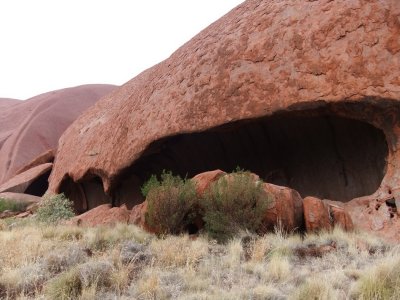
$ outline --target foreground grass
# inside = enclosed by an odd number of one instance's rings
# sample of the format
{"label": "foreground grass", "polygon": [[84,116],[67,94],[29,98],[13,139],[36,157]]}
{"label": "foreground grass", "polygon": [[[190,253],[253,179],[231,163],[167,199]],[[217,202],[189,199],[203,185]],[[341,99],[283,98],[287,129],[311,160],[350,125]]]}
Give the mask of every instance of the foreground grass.
{"label": "foreground grass", "polygon": [[[27,222],[21,226],[16,226],[11,223],[1,226],[0,235],[0,299],[229,299],[400,299],[400,248],[387,245],[375,238],[361,233],[345,233],[337,228],[333,232],[302,237],[278,232],[261,237],[243,234],[222,245],[201,236],[194,239],[187,236],[168,236],[162,239],[149,235],[134,226],[120,224],[113,228],[87,228],[56,226],[43,227]],[[321,245],[335,245],[334,250],[320,255],[299,255],[299,250]]]}

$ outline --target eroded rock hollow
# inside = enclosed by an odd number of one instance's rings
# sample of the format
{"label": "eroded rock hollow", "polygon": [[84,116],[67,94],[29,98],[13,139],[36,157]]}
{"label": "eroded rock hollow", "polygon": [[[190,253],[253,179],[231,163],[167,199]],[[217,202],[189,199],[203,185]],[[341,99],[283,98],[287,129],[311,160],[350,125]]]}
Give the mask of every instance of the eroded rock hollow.
{"label": "eroded rock hollow", "polygon": [[76,120],[61,137],[49,185],[49,192],[64,192],[74,200],[77,211],[82,212],[105,202],[117,206],[125,203],[130,207],[143,201],[138,188],[150,175],[166,169],[189,178],[197,173],[217,168],[230,171],[238,166],[256,173],[268,182],[288,186],[298,191],[302,197],[311,196],[336,200],[350,212],[356,227],[395,232],[400,228],[400,218],[385,203],[400,203],[399,110],[400,86],[400,2],[396,0],[278,1],[248,0],[201,32],[163,62],[145,71],[103,98]]}

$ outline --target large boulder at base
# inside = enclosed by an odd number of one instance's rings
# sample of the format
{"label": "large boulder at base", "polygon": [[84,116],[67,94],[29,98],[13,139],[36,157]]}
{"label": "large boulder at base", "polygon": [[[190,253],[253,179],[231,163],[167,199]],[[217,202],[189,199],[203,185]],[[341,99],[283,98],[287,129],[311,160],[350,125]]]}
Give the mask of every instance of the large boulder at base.
{"label": "large boulder at base", "polygon": [[214,171],[209,171],[201,173],[193,177],[192,180],[194,182],[196,189],[197,194],[201,196],[202,195],[209,189],[212,183],[216,181],[220,178],[227,174],[226,173],[226,172],[219,170],[212,170]]}
{"label": "large boulder at base", "polygon": [[47,180],[50,174],[53,164],[51,163],[47,163],[45,164],[39,165],[17,175],[1,185],[0,186],[0,193],[6,192],[23,193],[38,196],[42,196],[46,192],[48,185]]}
{"label": "large boulder at base", "polygon": [[340,227],[344,230],[348,231],[352,231],[354,229],[354,225],[351,217],[344,204],[340,202],[324,199],[323,202],[328,211],[330,217],[331,225],[334,226]]}
{"label": "large boulder at base", "polygon": [[335,227],[341,227],[343,230],[350,231],[354,229],[353,221],[351,217],[344,204],[340,202],[336,201],[327,200],[327,199],[322,200],[314,197],[306,197],[303,202],[304,212],[305,227],[308,232],[315,232],[323,230],[328,231]]}
{"label": "large boulder at base", "polygon": [[271,196],[271,201],[266,211],[263,224],[265,230],[272,230],[276,227],[280,227],[285,230],[288,231],[302,230],[304,226],[303,209],[303,200],[297,191],[286,187],[283,187],[267,183],[264,183],[264,190]]}
{"label": "large boulder at base", "polygon": [[[153,174],[160,174],[163,169],[185,176],[192,177],[204,171],[220,169],[228,173],[238,166],[258,174],[263,181],[297,190],[303,198],[308,196],[345,202],[361,197],[386,199],[400,183],[400,39],[400,2],[396,0],[360,0],[356,1],[248,0],[208,27],[172,54],[170,58],[145,71],[103,98],[76,120],[61,137],[49,188],[53,192],[67,191],[78,207],[87,210],[105,202],[118,206],[125,202],[129,208],[142,202],[135,190]],[[90,191],[104,196],[91,198]],[[352,219],[356,228],[358,219]]]}
{"label": "large boulder at base", "polygon": [[[18,170],[25,167],[25,165],[30,163],[37,157],[48,151],[56,148],[59,138],[66,128],[85,110],[92,105],[103,96],[113,90],[116,87],[112,85],[85,85],[81,86],[54,91],[37,96],[24,101],[8,100],[0,101],[0,181],[1,184],[16,174]],[[53,156],[42,162],[52,162]]]}
{"label": "large boulder at base", "polygon": [[304,213],[305,225],[307,232],[317,232],[323,230],[327,231],[332,229],[332,227],[329,212],[324,204],[322,200],[314,197],[306,197],[303,201]]}
{"label": "large boulder at base", "polygon": [[107,225],[114,225],[118,223],[123,223],[127,224],[129,220],[130,212],[126,206],[117,207],[113,207],[109,204],[105,204],[97,207],[85,213],[75,217],[71,219],[66,222],[67,225],[90,226]]}

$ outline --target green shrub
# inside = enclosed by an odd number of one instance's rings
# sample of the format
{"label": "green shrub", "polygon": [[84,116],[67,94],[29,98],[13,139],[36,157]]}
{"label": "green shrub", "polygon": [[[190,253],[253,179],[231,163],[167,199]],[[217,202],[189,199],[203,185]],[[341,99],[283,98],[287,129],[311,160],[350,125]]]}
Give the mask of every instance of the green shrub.
{"label": "green shrub", "polygon": [[48,223],[58,223],[59,221],[68,219],[74,216],[73,207],[73,202],[68,199],[64,194],[57,194],[59,195],[54,195],[46,197],[43,199],[37,211],[37,220],[41,222]]}
{"label": "green shrub", "polygon": [[160,186],[160,183],[155,175],[152,175],[144,184],[141,189],[142,195],[145,197],[147,197],[148,194],[151,189],[156,188]]}
{"label": "green shrub", "polygon": [[213,183],[209,189],[204,195],[202,202],[204,213],[205,229],[210,236],[222,242],[231,237],[240,230],[248,230],[254,232],[260,227],[265,211],[270,200],[269,194],[265,192],[262,186],[262,181],[256,180],[251,173],[242,171],[236,171],[227,176],[222,177],[217,181]]}
{"label": "green shrub", "polygon": [[24,211],[28,204],[23,202],[10,200],[8,199],[0,198],[0,213],[5,211],[8,210],[17,212],[18,211]]}
{"label": "green shrub", "polygon": [[171,233],[175,234],[183,231],[186,225],[190,223],[191,215],[196,199],[196,192],[194,184],[189,180],[183,179],[178,176],[173,176],[171,172],[167,172],[163,171],[160,182],[154,176],[144,185],[142,189],[147,195],[146,199],[148,203],[148,207],[146,215],[146,223],[157,230],[159,232],[163,234]]}

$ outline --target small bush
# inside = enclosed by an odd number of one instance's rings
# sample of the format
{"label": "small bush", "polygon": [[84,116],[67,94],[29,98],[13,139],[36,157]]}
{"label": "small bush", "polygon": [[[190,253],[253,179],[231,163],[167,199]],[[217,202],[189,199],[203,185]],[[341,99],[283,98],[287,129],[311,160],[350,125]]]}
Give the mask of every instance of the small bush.
{"label": "small bush", "polygon": [[144,184],[141,189],[142,195],[146,198],[149,192],[149,191],[160,186],[160,183],[155,175],[152,175]]}
{"label": "small bush", "polygon": [[148,209],[145,217],[147,223],[159,232],[163,234],[171,233],[175,234],[183,231],[186,226],[190,223],[191,215],[196,199],[196,192],[194,184],[189,180],[183,179],[178,176],[174,176],[169,172],[163,172],[161,176],[161,181],[159,181],[153,177],[143,186],[142,191],[147,194]]}
{"label": "small bush", "polygon": [[255,179],[251,173],[242,171],[237,171],[227,176],[222,177],[211,185],[210,189],[206,192],[202,201],[204,212],[205,229],[211,237],[223,242],[240,230],[248,230],[254,232],[260,227],[265,211],[270,200],[269,196],[264,190],[262,186],[262,182]]}
{"label": "small bush", "polygon": [[0,198],[0,213],[5,211],[8,210],[16,212],[20,211],[24,211],[27,206],[27,203],[22,202],[18,201],[8,200],[9,199]]}
{"label": "small bush", "polygon": [[73,207],[73,202],[68,199],[64,194],[57,194],[59,195],[54,195],[44,198],[41,203],[37,211],[37,220],[41,222],[48,223],[58,223],[59,221],[68,219],[74,216]]}

